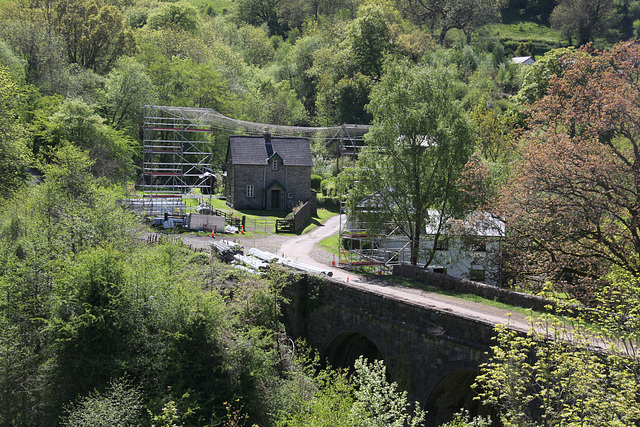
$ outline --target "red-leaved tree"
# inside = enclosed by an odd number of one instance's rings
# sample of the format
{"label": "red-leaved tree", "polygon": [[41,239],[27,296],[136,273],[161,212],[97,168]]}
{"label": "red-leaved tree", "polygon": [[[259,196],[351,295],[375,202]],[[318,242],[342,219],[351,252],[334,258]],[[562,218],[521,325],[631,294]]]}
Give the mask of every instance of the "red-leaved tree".
{"label": "red-leaved tree", "polygon": [[529,128],[520,141],[519,156],[510,179],[501,192],[498,212],[506,220],[509,232],[509,246],[512,271],[519,275],[540,276],[569,286],[577,296],[588,297],[589,290],[614,267],[640,279],[640,43],[628,41],[601,52],[586,47],[582,50],[588,54],[565,62],[562,77],[552,79],[546,96],[532,105]]}

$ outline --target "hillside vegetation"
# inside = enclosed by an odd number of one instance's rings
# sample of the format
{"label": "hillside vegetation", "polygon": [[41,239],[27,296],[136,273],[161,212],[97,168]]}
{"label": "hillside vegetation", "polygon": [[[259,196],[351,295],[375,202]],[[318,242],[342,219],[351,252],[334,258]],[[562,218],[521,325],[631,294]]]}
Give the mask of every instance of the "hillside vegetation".
{"label": "hillside vegetation", "polygon": [[[364,198],[377,193],[389,220],[406,235],[415,251],[433,208],[453,224],[477,210],[506,222],[500,283],[527,292],[561,295],[589,313],[588,323],[574,325],[576,346],[567,347],[559,329],[547,324],[548,336],[515,337],[503,330],[475,386],[478,394],[504,425],[636,425],[640,419],[638,360],[632,351],[620,355],[620,342],[636,349],[640,269],[639,70],[640,2],[633,0],[232,0],[0,0],[0,375],[0,425],[35,426],[63,425],[388,426],[420,425],[423,415],[386,378],[382,364],[357,361],[354,374],[322,368],[303,344],[292,344],[279,321],[280,289],[290,279],[274,270],[266,277],[246,276],[171,242],[149,245],[139,219],[120,209],[115,199],[131,192],[140,172],[143,106],[148,104],[211,108],[231,118],[266,124],[304,126],[373,125],[359,159],[343,157],[323,141],[313,140],[314,172],[325,197],[346,198],[352,214]],[[222,168],[229,134],[217,129],[211,135],[214,171]],[[485,425],[486,420],[460,413],[450,425]],[[592,333],[613,345],[605,355],[592,352]],[[535,66],[517,66],[510,58],[534,54]],[[591,324],[596,330],[579,335]]]}

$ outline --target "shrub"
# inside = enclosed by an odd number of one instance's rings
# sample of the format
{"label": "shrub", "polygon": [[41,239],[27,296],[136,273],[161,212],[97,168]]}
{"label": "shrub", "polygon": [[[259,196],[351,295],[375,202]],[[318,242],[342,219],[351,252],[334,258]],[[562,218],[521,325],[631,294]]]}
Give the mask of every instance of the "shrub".
{"label": "shrub", "polygon": [[321,176],[316,174],[312,174],[311,177],[311,188],[319,193],[321,189],[322,178]]}

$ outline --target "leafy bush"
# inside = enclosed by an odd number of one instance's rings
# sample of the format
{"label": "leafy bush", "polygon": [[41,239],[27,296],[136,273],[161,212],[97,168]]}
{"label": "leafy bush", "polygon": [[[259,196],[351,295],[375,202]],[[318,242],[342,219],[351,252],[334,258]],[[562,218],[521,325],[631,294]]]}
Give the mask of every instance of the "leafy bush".
{"label": "leafy bush", "polygon": [[316,174],[312,174],[311,177],[311,188],[316,191],[319,192],[321,191],[321,186],[322,178],[321,176]]}

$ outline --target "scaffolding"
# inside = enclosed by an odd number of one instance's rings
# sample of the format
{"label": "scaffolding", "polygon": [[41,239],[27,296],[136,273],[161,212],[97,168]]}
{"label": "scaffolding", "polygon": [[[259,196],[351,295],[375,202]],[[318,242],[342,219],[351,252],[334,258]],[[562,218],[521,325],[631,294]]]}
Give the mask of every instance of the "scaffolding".
{"label": "scaffolding", "polygon": [[157,106],[146,106],[144,118],[143,155],[142,176],[139,186],[143,192],[145,197],[153,200],[160,199],[169,200],[179,198],[198,189],[202,192],[211,189],[213,177],[211,166],[211,136],[212,128],[206,121],[188,116],[179,109],[168,110]]}
{"label": "scaffolding", "polygon": [[203,194],[211,194],[215,182],[214,172],[211,168],[213,131],[219,131],[236,134],[262,135],[266,128],[273,136],[301,136],[311,139],[327,141],[326,145],[337,144],[340,148],[338,156],[346,154],[356,155],[360,147],[364,144],[363,136],[370,129],[369,125],[346,124],[333,127],[303,127],[278,125],[250,122],[229,118],[211,109],[150,105],[144,107],[142,171],[137,187],[143,194],[144,201],[140,203],[132,202],[143,209],[149,215],[183,215],[187,205],[183,200],[190,197],[201,199]]}
{"label": "scaffolding", "polygon": [[411,253],[410,242],[400,227],[394,225],[390,222],[385,224],[381,227],[385,232],[372,233],[368,228],[367,224],[360,221],[353,222],[348,220],[342,203],[340,216],[339,239],[339,266],[348,269],[365,269],[389,272],[395,265],[410,263]]}

